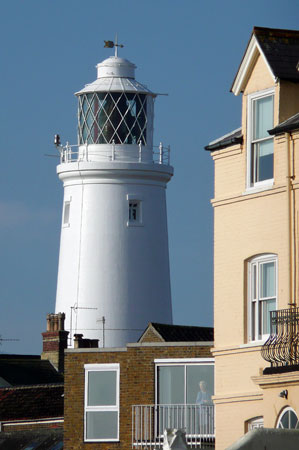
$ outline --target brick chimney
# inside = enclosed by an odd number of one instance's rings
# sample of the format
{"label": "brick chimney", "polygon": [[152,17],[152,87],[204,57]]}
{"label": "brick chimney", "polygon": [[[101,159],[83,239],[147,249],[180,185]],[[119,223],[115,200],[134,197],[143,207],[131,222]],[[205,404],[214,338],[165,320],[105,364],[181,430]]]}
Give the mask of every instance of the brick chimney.
{"label": "brick chimney", "polygon": [[83,334],[74,334],[74,348],[98,348],[99,339],[93,339],[83,338]]}
{"label": "brick chimney", "polygon": [[64,372],[64,351],[67,347],[67,339],[69,332],[64,330],[65,313],[59,313],[57,314],[47,314],[47,331],[42,333],[43,339],[43,350],[41,356],[41,360],[49,360],[55,367],[59,372]]}

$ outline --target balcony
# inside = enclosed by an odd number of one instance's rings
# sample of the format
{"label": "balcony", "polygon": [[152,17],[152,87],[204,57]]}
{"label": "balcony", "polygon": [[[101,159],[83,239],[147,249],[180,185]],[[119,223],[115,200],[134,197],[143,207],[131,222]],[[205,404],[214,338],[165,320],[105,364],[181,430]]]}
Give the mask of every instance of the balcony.
{"label": "balcony", "polygon": [[132,449],[154,449],[162,448],[163,444],[163,434],[165,429],[170,428],[182,429],[186,431],[186,439],[189,446],[195,448],[214,448],[215,437],[214,430],[214,405],[183,404],[171,405],[134,405],[132,408]]}
{"label": "balcony", "polygon": [[[272,373],[275,368],[278,371],[295,370],[295,365],[299,371],[299,308],[289,308],[270,312],[270,326],[271,334],[265,343],[262,348],[262,357],[271,364]],[[264,373],[270,373],[270,370],[265,369]]]}
{"label": "balcony", "polygon": [[59,146],[57,147],[60,153],[60,163],[85,162],[119,162],[142,163],[148,163],[170,166],[170,146],[164,146],[161,142],[160,145],[149,148],[141,144],[117,144],[113,143],[111,144],[93,144],[71,145],[67,142],[65,146]]}

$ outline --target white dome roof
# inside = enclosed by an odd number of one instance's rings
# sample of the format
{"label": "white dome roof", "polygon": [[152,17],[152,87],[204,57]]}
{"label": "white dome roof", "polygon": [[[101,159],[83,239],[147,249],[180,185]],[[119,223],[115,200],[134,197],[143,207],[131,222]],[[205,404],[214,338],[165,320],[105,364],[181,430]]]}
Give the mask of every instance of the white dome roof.
{"label": "white dome roof", "polygon": [[145,86],[135,80],[135,65],[126,59],[113,56],[109,57],[97,65],[97,80],[91,83],[86,85],[83,89],[76,93],[76,95],[92,92],[135,92],[149,94],[153,96],[157,96]]}

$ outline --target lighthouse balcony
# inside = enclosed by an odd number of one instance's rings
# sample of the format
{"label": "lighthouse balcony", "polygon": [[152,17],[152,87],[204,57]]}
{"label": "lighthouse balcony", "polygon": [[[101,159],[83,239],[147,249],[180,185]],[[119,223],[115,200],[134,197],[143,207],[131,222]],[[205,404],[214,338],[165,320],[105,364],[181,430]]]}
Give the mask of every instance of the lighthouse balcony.
{"label": "lighthouse balcony", "polygon": [[83,162],[108,162],[145,163],[150,163],[164,165],[170,165],[170,146],[165,146],[161,143],[157,146],[150,148],[141,144],[95,144],[69,145],[68,143],[60,149],[60,163]]}

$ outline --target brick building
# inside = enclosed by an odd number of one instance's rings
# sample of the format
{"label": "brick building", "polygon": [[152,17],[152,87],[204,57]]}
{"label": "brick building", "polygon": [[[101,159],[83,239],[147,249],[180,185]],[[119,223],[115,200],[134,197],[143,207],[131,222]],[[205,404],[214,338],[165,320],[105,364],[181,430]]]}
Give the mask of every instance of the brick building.
{"label": "brick building", "polygon": [[7,450],[21,448],[33,449],[37,448],[61,450],[63,445],[63,407],[64,399],[63,354],[67,344],[67,337],[68,333],[64,331],[64,314],[55,315],[50,313],[47,317],[47,331],[43,333],[43,350],[42,355],[10,355],[4,354],[0,355],[0,449]]}
{"label": "brick building", "polygon": [[[79,339],[77,348],[65,350],[65,417],[64,446],[65,450],[91,449],[116,449],[143,448],[154,445],[158,447],[162,442],[162,434],[165,428],[185,428],[189,440],[196,446],[206,442],[214,446],[214,426],[213,406],[210,399],[214,389],[214,363],[211,357],[211,348],[213,344],[213,328],[164,325],[151,323],[137,343],[127,344],[126,348],[80,348],[81,344]],[[210,401],[203,406],[198,403],[199,382],[206,385],[206,396]]]}

